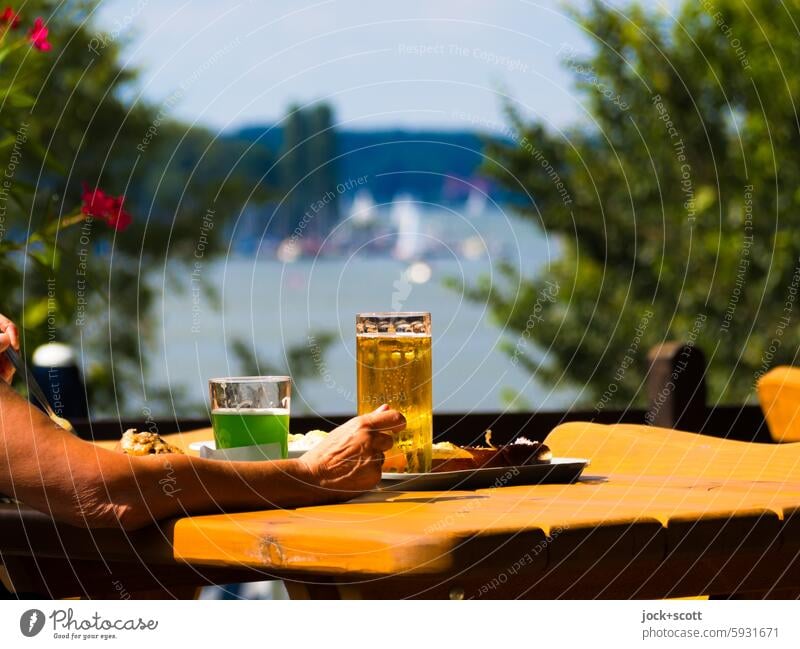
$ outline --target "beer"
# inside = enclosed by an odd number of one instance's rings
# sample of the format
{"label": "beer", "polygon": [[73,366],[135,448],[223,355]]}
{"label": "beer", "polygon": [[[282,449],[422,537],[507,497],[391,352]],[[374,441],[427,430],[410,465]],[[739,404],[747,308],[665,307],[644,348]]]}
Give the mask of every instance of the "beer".
{"label": "beer", "polygon": [[211,416],[215,439],[217,448],[226,449],[248,446],[275,444],[279,450],[279,457],[286,458],[288,453],[289,410],[281,408],[253,408],[247,409],[219,408],[212,411]]}
{"label": "beer", "polygon": [[[379,320],[357,328],[357,385],[359,414],[369,413],[384,403],[405,415],[407,425],[405,430],[395,435],[394,447],[387,452],[383,470],[387,472],[427,472],[431,470],[432,423],[432,364],[430,323],[429,314],[421,314],[426,320],[426,326],[405,326],[412,317],[401,318],[407,314],[368,314]],[[390,315],[398,325],[385,324]]]}

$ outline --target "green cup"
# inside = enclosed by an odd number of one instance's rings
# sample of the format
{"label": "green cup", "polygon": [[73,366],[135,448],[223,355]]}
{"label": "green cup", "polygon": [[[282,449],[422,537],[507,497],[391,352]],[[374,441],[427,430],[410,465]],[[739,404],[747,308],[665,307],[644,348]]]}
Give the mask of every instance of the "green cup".
{"label": "green cup", "polygon": [[284,459],[288,457],[288,443],[291,391],[291,378],[287,376],[262,376],[258,377],[233,377],[210,379],[209,384],[211,403],[211,417],[218,456],[231,460]]}

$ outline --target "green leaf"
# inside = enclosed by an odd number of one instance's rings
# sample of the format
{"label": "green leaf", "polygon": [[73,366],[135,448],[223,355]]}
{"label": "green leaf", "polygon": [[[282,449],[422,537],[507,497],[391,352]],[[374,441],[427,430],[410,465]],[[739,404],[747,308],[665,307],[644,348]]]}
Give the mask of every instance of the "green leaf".
{"label": "green leaf", "polygon": [[7,104],[15,108],[28,108],[34,105],[35,101],[35,98],[25,93],[14,91],[7,98]]}
{"label": "green leaf", "polygon": [[39,327],[44,324],[47,319],[49,314],[48,300],[46,297],[41,299],[28,301],[24,310],[24,321],[27,329],[34,329]]}

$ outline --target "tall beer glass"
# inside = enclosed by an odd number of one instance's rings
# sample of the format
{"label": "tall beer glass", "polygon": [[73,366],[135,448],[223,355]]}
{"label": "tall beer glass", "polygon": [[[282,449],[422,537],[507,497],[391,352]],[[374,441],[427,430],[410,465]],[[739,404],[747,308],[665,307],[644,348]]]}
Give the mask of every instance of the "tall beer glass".
{"label": "tall beer glass", "polygon": [[432,366],[430,313],[423,312],[358,313],[356,321],[358,414],[365,414],[385,403],[405,416],[408,425],[403,432],[396,434],[394,446],[386,455],[383,471],[388,472],[429,472],[431,468],[432,424]]}

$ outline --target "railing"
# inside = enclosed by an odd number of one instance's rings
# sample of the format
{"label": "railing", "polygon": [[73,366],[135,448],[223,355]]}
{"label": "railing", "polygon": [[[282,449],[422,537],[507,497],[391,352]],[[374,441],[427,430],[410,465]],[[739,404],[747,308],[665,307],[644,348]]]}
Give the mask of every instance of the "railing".
{"label": "railing", "polygon": [[[772,442],[763,415],[758,406],[707,406],[705,383],[706,366],[703,351],[693,344],[666,343],[651,350],[647,357],[649,365],[646,380],[649,405],[648,409],[543,411],[530,413],[500,413],[434,414],[433,422],[436,439],[463,444],[482,442],[485,430],[492,429],[494,441],[503,443],[519,435],[541,440],[557,425],[571,421],[593,421],[599,423],[621,423],[646,424],[745,441]],[[174,418],[154,421],[133,420],[99,421],[78,420],[72,422],[83,438],[99,440],[118,439],[126,429],[135,428],[166,434],[210,426],[208,419],[190,419]],[[329,430],[347,420],[346,416],[300,416],[292,416],[292,431],[303,432],[315,429]]]}

